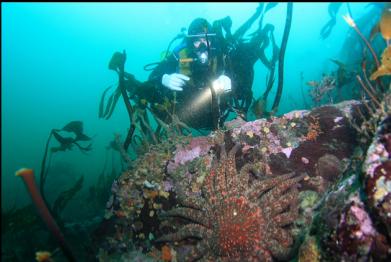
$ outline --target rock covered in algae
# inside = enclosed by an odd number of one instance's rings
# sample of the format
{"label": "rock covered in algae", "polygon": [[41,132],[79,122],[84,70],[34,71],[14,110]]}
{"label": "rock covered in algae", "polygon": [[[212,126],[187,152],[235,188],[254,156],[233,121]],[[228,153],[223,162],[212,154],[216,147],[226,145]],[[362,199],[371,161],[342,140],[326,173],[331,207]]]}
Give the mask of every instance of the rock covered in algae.
{"label": "rock covered in algae", "polygon": [[[178,196],[194,199],[203,195],[203,185],[210,175],[212,164],[220,155],[220,149],[215,145],[224,143],[226,148],[230,149],[236,144],[241,144],[241,149],[236,153],[235,162],[237,172],[243,168],[247,170],[249,177],[249,186],[265,179],[277,177],[292,172],[303,178],[296,190],[314,192],[299,200],[308,202],[302,203],[297,220],[307,221],[303,223],[292,223],[292,237],[284,236],[286,246],[295,245],[297,238],[311,223],[313,209],[324,194],[341,176],[353,153],[355,142],[355,131],[350,124],[355,118],[354,112],[359,103],[352,101],[332,106],[319,107],[311,111],[294,111],[277,118],[263,119],[244,123],[240,126],[232,126],[230,130],[214,132],[207,137],[183,137],[173,144],[167,145],[163,142],[155,147],[153,151],[139,158],[134,168],[125,172],[116,183],[117,188],[108,204],[109,220],[115,229],[106,238],[104,248],[114,253],[141,247],[146,254],[154,249],[161,250],[164,245],[185,257],[187,252],[192,252],[190,247],[196,243],[190,240],[167,243],[161,243],[154,241],[164,234],[164,228],[171,227],[179,228],[188,222],[179,217],[170,222],[160,218],[162,214],[179,206]],[[291,257],[298,253],[298,248],[289,248]],[[278,253],[275,247],[271,246],[276,254]],[[327,163],[328,158],[332,160],[331,164]],[[179,140],[186,140],[185,144]]]}

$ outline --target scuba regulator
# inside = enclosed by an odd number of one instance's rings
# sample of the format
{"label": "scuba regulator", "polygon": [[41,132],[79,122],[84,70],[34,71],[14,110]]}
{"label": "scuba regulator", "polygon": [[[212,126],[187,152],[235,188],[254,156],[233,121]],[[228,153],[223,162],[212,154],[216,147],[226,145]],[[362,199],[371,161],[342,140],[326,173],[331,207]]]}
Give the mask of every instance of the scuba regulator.
{"label": "scuba regulator", "polygon": [[197,42],[199,43],[195,46],[191,46],[194,50],[195,56],[194,58],[183,58],[178,61],[183,62],[197,62],[204,65],[208,63],[209,62],[209,58],[212,49],[216,49],[210,46],[210,41],[209,37],[216,36],[216,34],[212,33],[205,32],[205,33],[194,35],[189,35],[186,37],[191,39],[193,38],[197,40],[192,41],[191,45],[195,45],[196,44],[192,44]]}

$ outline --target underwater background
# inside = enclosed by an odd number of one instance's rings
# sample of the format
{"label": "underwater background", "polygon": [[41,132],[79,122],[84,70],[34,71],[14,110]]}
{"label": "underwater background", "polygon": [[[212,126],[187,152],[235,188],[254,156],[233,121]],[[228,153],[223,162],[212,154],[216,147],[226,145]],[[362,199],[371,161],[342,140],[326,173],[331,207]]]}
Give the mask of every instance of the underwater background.
{"label": "underwater background", "polygon": [[[180,31],[182,27],[188,28],[191,21],[198,17],[206,18],[209,22],[229,16],[233,19],[232,28],[233,32],[249,18],[257,7],[258,3],[206,3],[2,3],[2,70],[1,117],[2,121],[1,198],[2,212],[30,204],[31,200],[20,178],[15,176],[15,171],[25,166],[34,170],[38,179],[47,140],[53,128],[61,128],[71,121],[82,121],[85,134],[91,137],[92,149],[85,154],[78,149],[54,154],[45,188],[49,201],[53,201],[59,193],[75,184],[80,176],[84,177],[83,188],[69,204],[64,211],[68,218],[75,221],[86,215],[79,208],[79,203],[97,181],[99,174],[112,169],[119,175],[122,167],[120,156],[111,152],[108,146],[115,133],[124,138],[129,127],[129,119],[121,97],[110,120],[98,119],[99,102],[104,89],[117,83],[117,75],[107,67],[113,52],[126,50],[127,56],[125,70],[141,81],[147,80],[150,72],[143,69],[144,65],[159,61],[168,44]],[[329,59],[344,60],[343,44],[348,35],[354,33],[341,16],[348,13],[347,5],[342,5],[337,16],[335,27],[326,39],[320,38],[320,30],[329,20],[328,2],[320,3],[294,3],[292,23],[285,55],[284,74],[284,89],[277,115],[281,115],[292,110],[309,109],[314,106],[309,94],[310,88],[305,82],[321,79],[323,74],[333,71],[338,66]],[[268,11],[263,22],[274,24],[276,43],[280,45],[285,24],[286,4],[282,3]],[[373,9],[373,18],[367,22],[363,30],[366,35],[381,16],[381,2],[377,9],[375,3],[350,3],[351,15],[359,18]],[[258,98],[265,90],[266,67],[259,61],[254,66],[255,75],[253,87],[254,99]],[[274,87],[270,94],[270,99],[274,98],[276,92]],[[101,210],[95,209],[97,216],[103,212],[104,205]],[[257,28],[256,22],[249,32]],[[268,100],[268,108],[273,103]],[[88,215],[94,216],[92,209]],[[251,115],[250,120],[256,119]]]}
{"label": "underwater background", "polygon": [[[20,167],[29,167],[39,171],[46,141],[52,128],[60,128],[72,120],[80,120],[84,122],[85,131],[95,137],[93,143],[94,149],[86,156],[77,151],[66,152],[57,160],[86,176],[86,181],[93,182],[103,167],[105,155],[105,147],[116,132],[124,135],[128,126],[128,117],[123,103],[119,103],[116,111],[108,122],[98,118],[98,106],[101,94],[104,89],[117,81],[116,74],[106,68],[112,52],[126,50],[128,57],[125,70],[136,76],[138,80],[145,81],[150,72],[143,70],[143,66],[149,63],[159,61],[161,54],[173,38],[196,17],[205,17],[209,22],[229,15],[233,20],[233,32],[251,16],[258,3],[53,3],[2,3],[2,9],[2,193],[2,208],[8,208],[30,200],[23,184],[14,176],[14,172]],[[349,27],[340,16],[330,37],[325,40],[320,39],[319,30],[328,20],[327,3],[295,3],[291,32],[286,52],[285,71],[285,87],[280,108],[278,113],[284,113],[290,110],[303,108],[302,95],[298,91],[300,84],[300,73],[303,72],[305,79],[318,79],[322,73],[336,66],[328,60],[337,56]],[[264,21],[275,25],[276,42],[280,44],[285,20],[285,8],[281,5],[269,11]],[[254,96],[258,97],[264,90],[266,71],[260,61],[255,64]],[[351,3],[352,12],[359,17],[365,11],[368,3]],[[57,176],[53,174],[50,179],[71,179]],[[342,6],[341,15],[348,11]]]}

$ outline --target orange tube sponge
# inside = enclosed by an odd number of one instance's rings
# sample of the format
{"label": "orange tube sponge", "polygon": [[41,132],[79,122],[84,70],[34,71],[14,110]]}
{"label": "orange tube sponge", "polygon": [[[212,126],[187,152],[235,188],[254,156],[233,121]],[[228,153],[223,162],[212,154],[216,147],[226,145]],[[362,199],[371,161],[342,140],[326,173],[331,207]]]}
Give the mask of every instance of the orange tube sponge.
{"label": "orange tube sponge", "polygon": [[16,171],[16,176],[20,176],[23,180],[40,215],[43,220],[52,234],[57,240],[64,254],[68,259],[70,261],[76,261],[74,256],[60,229],[52,216],[49,211],[39,191],[35,182],[34,175],[34,171],[31,169],[23,168]]}

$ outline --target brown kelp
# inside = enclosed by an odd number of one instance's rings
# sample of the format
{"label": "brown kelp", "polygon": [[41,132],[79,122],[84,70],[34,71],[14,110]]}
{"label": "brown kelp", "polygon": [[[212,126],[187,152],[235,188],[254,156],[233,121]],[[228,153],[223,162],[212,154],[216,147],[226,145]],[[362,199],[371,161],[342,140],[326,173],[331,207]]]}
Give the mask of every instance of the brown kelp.
{"label": "brown kelp", "polygon": [[[240,91],[234,85],[232,92],[234,99],[234,103],[235,109],[231,109],[231,111],[247,112],[252,100],[252,84],[254,73],[253,66],[259,58],[259,54],[263,54],[267,46],[263,43],[267,41],[267,36],[265,31],[262,31],[262,26],[261,22],[257,31],[253,33],[249,41],[244,41],[244,36],[258,18],[259,16],[261,21],[264,14],[264,3],[260,3],[254,14],[233,33],[231,31],[232,22],[229,16],[223,19],[215,21],[213,25],[222,43],[224,43],[222,51],[227,54],[226,67],[236,75],[240,75],[244,78],[238,79],[237,86],[241,87]],[[244,56],[247,58],[246,60],[238,59]],[[248,52],[245,50],[255,50],[252,52]],[[225,33],[225,38],[223,35],[223,30]]]}
{"label": "brown kelp", "polygon": [[[362,48],[362,40],[353,27],[349,27],[344,39],[342,39],[343,42],[340,49],[337,59],[345,63],[354,64],[360,64],[362,60],[366,55],[365,51],[370,51],[366,48]],[[371,3],[366,6],[368,10],[361,14],[354,17],[350,15],[349,16],[353,18],[356,25],[365,36],[370,40],[369,33],[374,25],[377,23],[377,19],[380,19],[381,13],[384,7],[384,3]]]}
{"label": "brown kelp", "polygon": [[[102,118],[108,113],[104,112],[104,101],[106,94],[112,86],[109,86],[109,87],[105,89],[102,95],[99,105],[99,109],[98,116],[100,118]],[[106,110],[108,110],[109,106],[107,106]]]}
{"label": "brown kelp", "polygon": [[285,26],[282,41],[280,50],[279,54],[278,67],[278,83],[276,96],[274,102],[272,106],[272,112],[276,113],[278,109],[278,107],[282,93],[283,85],[283,80],[284,60],[285,52],[288,38],[290,30],[292,18],[293,8],[293,3],[287,3],[287,10]]}
{"label": "brown kelp", "polygon": [[[83,133],[83,123],[80,121],[72,121],[60,129],[52,129],[48,138],[46,144],[44,155],[41,165],[40,178],[40,191],[43,198],[46,204],[48,203],[45,196],[44,189],[49,169],[52,154],[61,151],[72,150],[75,144],[83,154],[93,149],[91,143],[86,146],[79,145],[79,141],[88,141],[92,139]],[[49,164],[47,166],[46,163],[49,151],[49,147],[52,136],[61,144],[59,146],[50,148]],[[66,137],[60,134],[61,131],[67,132],[74,133],[75,137]]]}
{"label": "brown kelp", "polygon": [[336,17],[339,10],[342,5],[342,3],[336,2],[332,3],[330,3],[328,7],[328,11],[330,18],[330,19],[322,28],[320,34],[322,39],[326,39],[330,34],[336,23]]}
{"label": "brown kelp", "polygon": [[83,127],[83,123],[80,121],[72,121],[66,125],[61,129],[63,131],[72,132],[76,135],[76,139],[75,137],[74,141],[86,141],[91,140],[91,138],[84,134]]}
{"label": "brown kelp", "polygon": [[[234,77],[240,75],[245,77],[238,78],[237,86],[240,86],[240,92],[238,87],[233,89],[234,107],[230,109],[237,114],[245,116],[251,104],[252,104],[251,110],[254,111],[257,118],[270,115],[266,111],[266,103],[267,97],[274,84],[275,66],[278,59],[279,49],[275,42],[274,35],[274,26],[270,24],[263,25],[263,18],[267,12],[277,5],[276,3],[268,3],[265,8],[262,2],[258,7],[254,15],[248,20],[230,37],[230,26],[223,27],[226,32],[226,39],[229,57],[227,64],[228,68],[233,72]],[[266,90],[263,95],[252,103],[253,99],[252,85],[253,83],[254,71],[253,66],[259,59],[270,72],[266,80]],[[257,17],[260,17],[257,30],[249,35],[250,39],[248,41],[243,38],[244,34],[250,27]],[[272,54],[270,58],[267,57],[266,50],[272,43]],[[246,61],[240,58],[246,56]],[[259,105],[265,106],[262,110]],[[252,50],[252,52],[246,52],[246,50]]]}
{"label": "brown kelp", "polygon": [[[124,67],[126,60],[126,54],[125,49],[122,53],[118,52],[115,52],[112,57],[109,64],[109,69],[114,70],[118,75],[119,80],[117,88],[111,96],[107,104],[105,112],[103,112],[103,100],[107,90],[107,88],[104,92],[101,99],[99,110],[99,116],[109,119],[112,114],[116,104],[120,96],[122,95],[128,114],[130,122],[130,127],[123,145],[125,151],[127,150],[132,141],[134,133],[137,127],[137,122],[139,122],[142,131],[148,133],[151,137],[154,142],[157,142],[157,139],[154,134],[150,127],[150,125],[146,115],[146,111],[143,110],[142,101],[138,102],[135,109],[130,102],[132,97],[132,90],[136,89],[138,84],[142,84],[136,80],[133,75],[129,74],[124,71]],[[130,91],[130,97],[127,92],[127,91]]]}
{"label": "brown kelp", "polygon": [[346,21],[349,26],[353,28],[364,42],[367,47],[370,51],[377,66],[378,68],[380,65],[380,64],[376,54],[372,46],[365,37],[357,26],[353,19],[350,16],[346,15],[347,16],[343,16],[344,20]]}
{"label": "brown kelp", "polygon": [[[267,96],[273,86],[274,80],[275,65],[278,59],[279,47],[275,44],[274,33],[274,26],[270,24],[263,25],[263,18],[267,12],[276,6],[276,3],[270,3],[264,6],[264,3],[260,3],[255,12],[235,33],[231,34],[231,28],[232,22],[229,17],[215,21],[214,25],[219,33],[218,35],[222,35],[222,31],[226,31],[224,41],[225,45],[224,49],[228,54],[226,65],[233,74],[234,78],[237,78],[237,82],[232,91],[232,95],[234,99],[234,105],[230,110],[238,115],[242,115],[246,118],[245,116],[253,100],[253,95],[252,88],[254,73],[254,65],[259,59],[270,72],[267,81],[267,87],[263,97],[258,99],[267,100]],[[250,40],[244,39],[245,34],[259,16],[258,27],[255,32],[249,34]],[[269,46],[271,42],[272,46],[272,55],[269,59],[266,54],[266,50]],[[253,108],[258,101],[256,101],[253,105]],[[245,57],[247,58],[244,60],[240,58]],[[236,77],[240,75],[241,77]]]}
{"label": "brown kelp", "polygon": [[347,64],[340,61],[336,59],[331,59],[329,60],[338,66],[338,67],[336,71],[334,73],[336,80],[336,85],[338,93],[338,101],[342,101],[342,96],[341,94],[344,87],[350,84],[354,81],[354,77],[356,73],[354,69],[349,65],[349,67]]}
{"label": "brown kelp", "polygon": [[[103,168],[101,172],[98,177],[97,181],[95,185],[90,186],[89,191],[87,198],[87,201],[95,207],[95,209],[101,209],[105,204],[109,198],[110,194],[110,188],[113,183],[118,177],[121,172],[121,170],[117,170],[115,160],[115,155],[120,155],[121,159],[122,170],[126,170],[132,168],[134,161],[130,159],[129,155],[124,152],[120,139],[120,135],[114,133],[114,138],[106,147],[106,154],[104,163]],[[109,156],[111,151],[111,157]]]}
{"label": "brown kelp", "polygon": [[[102,95],[99,106],[99,118],[103,118],[108,119],[110,118],[114,110],[119,98],[121,94],[121,91],[119,85],[118,85],[114,92],[111,94],[107,102],[106,108],[105,110],[103,109],[104,105],[104,101],[106,94],[111,87],[111,86],[105,89]],[[124,57],[123,53],[117,52],[115,52],[109,62],[108,68],[118,73],[121,66],[125,61],[124,62]]]}
{"label": "brown kelp", "polygon": [[[99,117],[109,119],[113,112],[119,95],[123,97],[128,114],[130,123],[130,127],[124,142],[119,148],[121,155],[126,162],[132,162],[127,160],[127,151],[130,145],[136,150],[136,154],[148,151],[151,145],[158,143],[164,136],[167,131],[164,127],[175,128],[180,134],[184,128],[190,133],[191,131],[180,121],[175,113],[175,101],[168,101],[164,100],[163,104],[155,103],[151,104],[145,99],[141,97],[135,97],[135,91],[137,94],[139,85],[144,85],[143,88],[152,88],[149,82],[143,83],[136,80],[134,76],[124,71],[124,65],[126,61],[126,55],[125,51],[123,53],[115,52],[109,64],[109,69],[116,71],[118,75],[119,79],[118,87],[110,97],[104,111],[104,98],[109,89],[105,89],[100,102],[99,111]],[[157,127],[153,129],[148,115],[148,111],[156,121]],[[152,91],[147,93],[152,95]],[[139,149],[143,149],[139,153]],[[172,123],[169,125],[166,123]]]}
{"label": "brown kelp", "polygon": [[[266,78],[266,88],[262,96],[258,98],[254,104],[254,106],[261,105],[262,105],[263,109],[262,110],[262,114],[255,114],[256,117],[259,118],[266,116],[267,117],[271,114],[269,114],[266,109],[267,105],[267,99],[269,94],[273,87],[275,82],[275,78],[276,64],[279,58],[279,56],[280,50],[275,41],[275,38],[273,33],[274,31],[274,26],[270,24],[267,25],[265,25],[265,30],[270,27],[270,40],[272,43],[272,55],[269,61],[265,56],[264,59],[261,55],[260,57],[261,61],[267,66],[268,65],[269,72]],[[267,62],[268,60],[268,63],[265,62],[265,58]],[[255,112],[254,109],[253,112]]]}
{"label": "brown kelp", "polygon": [[78,192],[82,189],[84,178],[84,176],[81,176],[71,188],[60,193],[56,200],[54,202],[53,207],[53,211],[58,217],[61,213],[65,208],[68,203],[75,195]]}

